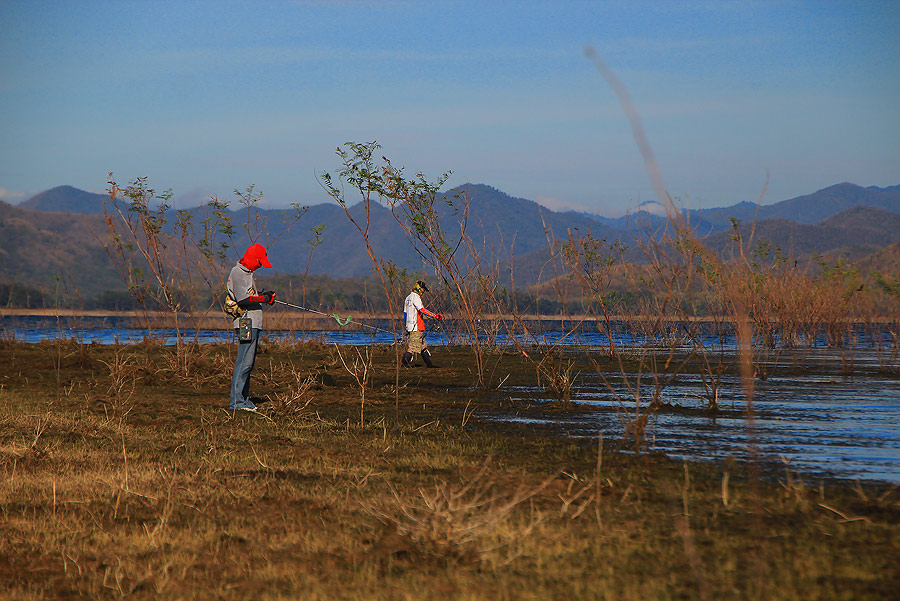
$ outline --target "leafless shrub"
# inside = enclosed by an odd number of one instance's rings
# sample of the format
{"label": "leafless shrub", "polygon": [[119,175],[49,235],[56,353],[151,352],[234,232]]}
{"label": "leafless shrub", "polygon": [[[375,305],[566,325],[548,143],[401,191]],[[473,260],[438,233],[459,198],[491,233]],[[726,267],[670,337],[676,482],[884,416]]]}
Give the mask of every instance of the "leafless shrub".
{"label": "leafless shrub", "polygon": [[208,368],[212,362],[209,358],[211,351],[210,346],[193,343],[185,343],[174,346],[171,350],[167,349],[163,354],[163,363],[161,369],[166,374],[179,380],[191,383],[198,387],[210,381],[215,380],[218,374],[211,372]]}
{"label": "leafless shrub", "polygon": [[441,557],[476,557],[483,562],[501,555],[501,562],[511,560],[509,552],[517,541],[531,533],[543,517],[533,511],[520,522],[515,519],[523,503],[536,495],[554,481],[555,475],[535,487],[520,487],[513,491],[503,491],[489,475],[487,462],[470,480],[457,484],[442,481],[429,489],[419,489],[413,494],[404,494],[391,487],[390,495],[387,499],[361,501],[362,509],[403,536],[409,537],[423,553]]}
{"label": "leafless shrub", "polygon": [[876,358],[880,369],[883,373],[900,374],[900,332],[895,325],[870,322],[868,327],[870,340],[873,340]]}
{"label": "leafless shrub", "polygon": [[300,416],[312,400],[311,389],[317,384],[316,375],[305,375],[291,365],[287,377],[286,389],[275,393],[271,405],[272,410],[280,415]]}
{"label": "leafless shrub", "polygon": [[572,390],[578,373],[572,373],[576,362],[572,359],[567,359],[554,353],[548,353],[537,363],[538,381],[539,386],[543,385],[556,399],[565,402],[571,401]]}

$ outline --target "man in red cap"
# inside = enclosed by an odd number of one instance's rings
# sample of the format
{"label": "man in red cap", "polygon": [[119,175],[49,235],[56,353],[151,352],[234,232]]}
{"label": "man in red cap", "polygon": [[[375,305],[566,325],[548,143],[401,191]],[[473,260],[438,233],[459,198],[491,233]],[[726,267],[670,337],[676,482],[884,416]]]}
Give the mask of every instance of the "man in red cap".
{"label": "man in red cap", "polygon": [[238,335],[239,344],[231,388],[229,409],[236,410],[257,411],[255,406],[249,398],[250,375],[254,366],[259,336],[262,326],[262,302],[271,305],[275,303],[275,291],[257,293],[253,272],[260,267],[272,268],[268,259],[266,250],[261,244],[253,244],[246,251],[243,256],[231,270],[227,283],[228,294],[237,305],[236,316],[232,324]]}

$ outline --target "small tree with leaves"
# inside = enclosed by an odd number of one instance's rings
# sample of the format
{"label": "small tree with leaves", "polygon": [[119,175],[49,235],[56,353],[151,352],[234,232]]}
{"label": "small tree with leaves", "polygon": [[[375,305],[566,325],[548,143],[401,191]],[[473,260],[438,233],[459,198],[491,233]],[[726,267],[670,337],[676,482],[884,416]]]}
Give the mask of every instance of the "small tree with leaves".
{"label": "small tree with leaves", "polygon": [[[158,193],[149,185],[146,177],[139,177],[122,189],[110,173],[107,200],[104,207],[108,233],[104,246],[118,268],[129,290],[143,309],[148,330],[150,325],[147,309],[164,309],[172,315],[178,347],[182,344],[183,314],[193,315],[198,308],[205,314],[220,305],[228,272],[228,254],[236,253],[234,237],[236,232],[227,203],[214,196],[203,207],[172,211],[171,201],[173,196],[171,189]],[[271,247],[308,209],[292,203],[293,212],[281,212],[282,228],[274,238],[267,232],[267,218],[261,217],[258,205],[263,195],[250,185],[244,192],[234,190],[240,202],[248,210],[243,229],[253,243],[265,235],[267,246]],[[206,298],[206,307],[197,307],[197,301]]]}

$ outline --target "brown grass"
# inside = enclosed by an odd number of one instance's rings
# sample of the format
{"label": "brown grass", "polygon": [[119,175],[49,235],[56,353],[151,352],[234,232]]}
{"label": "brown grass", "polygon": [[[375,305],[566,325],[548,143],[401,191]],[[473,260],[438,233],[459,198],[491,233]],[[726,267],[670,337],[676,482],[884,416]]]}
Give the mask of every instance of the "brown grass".
{"label": "brown grass", "polygon": [[[399,419],[395,417],[394,354],[389,348],[374,351],[364,421],[359,423],[359,387],[328,346],[265,344],[257,361],[252,391],[272,400],[260,405],[268,418],[225,412],[234,347],[208,346],[191,360],[172,358],[172,349],[148,343],[124,348],[58,343],[31,345],[4,342],[0,374],[0,599],[631,599],[890,599],[900,587],[900,495],[895,489],[809,482],[788,470],[757,481],[738,465],[680,464],[655,455],[631,456],[540,435],[533,427],[501,425],[481,418],[509,399],[471,389],[473,362],[464,349],[438,349],[442,370],[401,370]],[[513,355],[498,355],[499,373],[510,376],[506,385],[536,385],[534,368]]]}

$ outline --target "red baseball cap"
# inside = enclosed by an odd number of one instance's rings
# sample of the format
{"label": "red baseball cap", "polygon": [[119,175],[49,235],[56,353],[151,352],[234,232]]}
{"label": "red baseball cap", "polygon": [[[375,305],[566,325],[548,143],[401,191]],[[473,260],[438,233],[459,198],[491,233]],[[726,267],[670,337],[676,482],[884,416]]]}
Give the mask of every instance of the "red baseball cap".
{"label": "red baseball cap", "polygon": [[256,260],[262,267],[271,268],[272,266],[267,257],[267,250],[260,244],[253,244],[247,249],[240,262],[252,270],[256,264]]}

